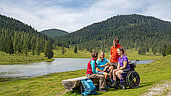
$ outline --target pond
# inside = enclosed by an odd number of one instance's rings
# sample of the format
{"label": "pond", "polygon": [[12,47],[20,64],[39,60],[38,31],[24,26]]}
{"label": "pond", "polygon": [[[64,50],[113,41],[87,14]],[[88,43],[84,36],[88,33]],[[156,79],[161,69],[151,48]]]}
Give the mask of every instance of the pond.
{"label": "pond", "polygon": [[[87,64],[90,59],[74,58],[55,58],[55,60],[51,62],[42,62],[26,64],[6,65],[0,65],[0,78],[34,78],[34,77],[46,75],[51,73],[55,73],[68,71],[72,71],[77,70],[86,69],[87,65]],[[153,62],[155,60],[141,60],[136,64],[145,64]],[[131,62],[134,62],[134,60],[131,60]]]}

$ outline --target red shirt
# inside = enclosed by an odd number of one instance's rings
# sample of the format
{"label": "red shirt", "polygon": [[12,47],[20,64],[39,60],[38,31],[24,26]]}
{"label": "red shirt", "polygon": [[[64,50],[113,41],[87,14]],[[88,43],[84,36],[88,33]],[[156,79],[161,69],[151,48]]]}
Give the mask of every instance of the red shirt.
{"label": "red shirt", "polygon": [[[93,56],[88,63],[87,67],[87,71],[86,74],[93,74],[92,68],[90,63],[93,59],[94,60]],[[95,61],[95,70],[97,65]]]}
{"label": "red shirt", "polygon": [[113,63],[117,63],[120,56],[119,54],[118,56],[117,49],[121,47],[122,47],[122,46],[118,44],[115,48],[113,44],[113,46],[111,46],[111,55],[110,62]]}

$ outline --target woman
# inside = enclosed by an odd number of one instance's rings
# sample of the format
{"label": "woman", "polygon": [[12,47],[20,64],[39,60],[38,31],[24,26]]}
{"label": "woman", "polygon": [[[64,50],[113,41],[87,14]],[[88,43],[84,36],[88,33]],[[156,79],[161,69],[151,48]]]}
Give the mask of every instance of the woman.
{"label": "woman", "polygon": [[117,69],[114,70],[113,75],[113,80],[116,81],[116,75],[121,81],[121,74],[125,71],[129,71],[130,70],[130,66],[129,65],[127,56],[124,55],[124,50],[121,46],[118,51],[117,49],[119,55],[120,55],[118,62],[118,64]]}

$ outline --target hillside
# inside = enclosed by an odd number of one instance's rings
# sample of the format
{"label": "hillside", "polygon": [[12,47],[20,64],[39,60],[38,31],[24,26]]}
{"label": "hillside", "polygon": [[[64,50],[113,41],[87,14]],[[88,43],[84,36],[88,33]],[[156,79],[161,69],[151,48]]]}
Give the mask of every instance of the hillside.
{"label": "hillside", "polygon": [[123,47],[127,49],[132,48],[143,47],[148,46],[151,48],[157,48],[158,51],[162,45],[162,44],[167,43],[167,44],[171,43],[171,22],[164,21],[153,17],[140,15],[132,14],[134,15],[120,15],[112,17],[104,21],[96,23],[93,24],[88,26],[69,34],[65,35],[58,39],[60,44],[79,44],[79,48],[81,49],[85,49],[86,48],[88,50],[106,48],[109,50],[114,38],[117,37],[120,39],[120,43]]}
{"label": "hillside", "polygon": [[45,35],[40,33],[36,30],[30,26],[21,22],[18,20],[1,15],[0,16],[0,50],[10,54],[16,53],[14,54],[19,54],[19,55],[23,53],[27,56],[28,52],[30,52],[31,51],[33,55],[36,54],[40,55],[40,52],[43,52],[44,48],[45,41],[49,40],[53,42],[53,40],[49,37]]}
{"label": "hillside", "polygon": [[69,33],[67,32],[62,30],[56,29],[47,29],[49,30],[44,30],[40,32],[42,33],[49,36],[53,38],[57,38],[65,35]]}

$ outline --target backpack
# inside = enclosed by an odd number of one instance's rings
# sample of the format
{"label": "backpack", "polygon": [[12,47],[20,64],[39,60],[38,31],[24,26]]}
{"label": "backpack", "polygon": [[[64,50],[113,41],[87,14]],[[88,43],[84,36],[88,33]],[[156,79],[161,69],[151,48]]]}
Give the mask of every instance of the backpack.
{"label": "backpack", "polygon": [[[93,83],[92,80],[91,80],[87,78],[86,79],[82,79],[81,82],[81,95],[95,95],[99,93],[96,93],[96,87]],[[83,93],[83,91],[84,91],[84,92]]]}

